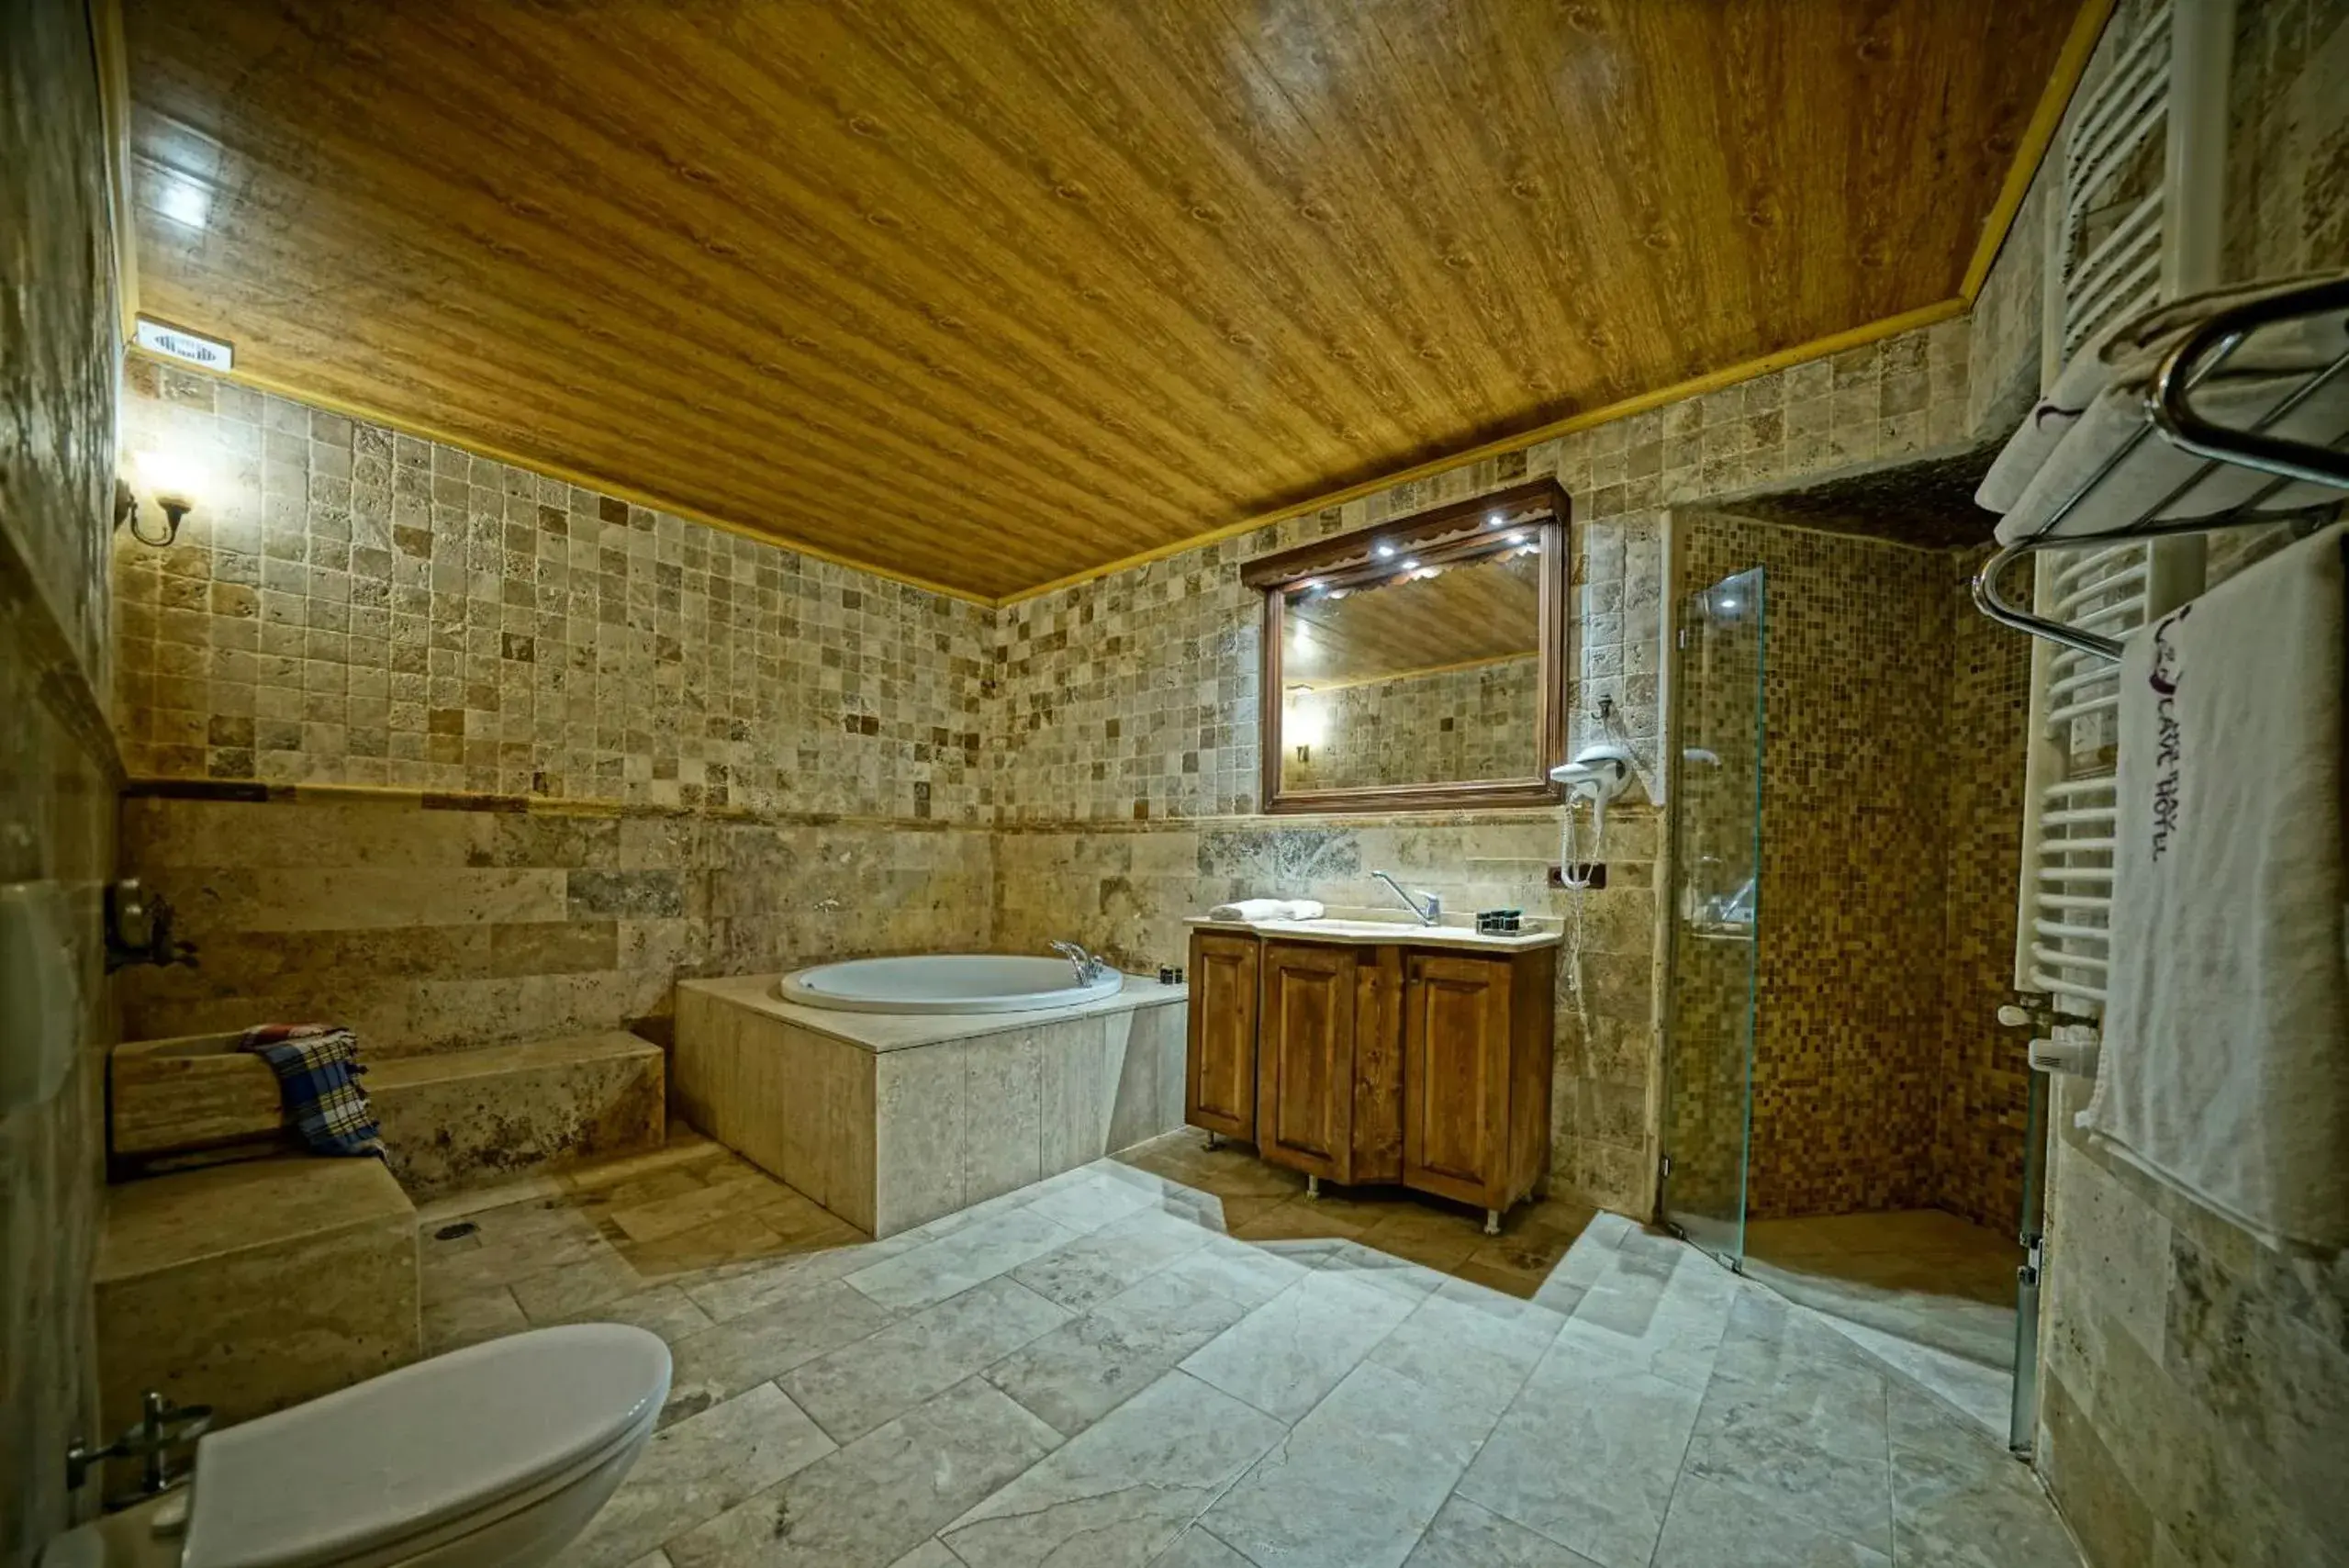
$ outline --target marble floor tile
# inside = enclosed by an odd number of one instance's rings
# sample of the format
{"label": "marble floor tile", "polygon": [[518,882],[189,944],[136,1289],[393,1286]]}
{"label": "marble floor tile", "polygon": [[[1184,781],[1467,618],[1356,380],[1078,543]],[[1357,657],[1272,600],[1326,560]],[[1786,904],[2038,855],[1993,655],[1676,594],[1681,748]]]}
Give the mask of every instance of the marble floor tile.
{"label": "marble floor tile", "polygon": [[1891,1496],[1896,1560],[1922,1568],[2076,1568],[2078,1560],[2070,1539],[2030,1468],[2008,1454],[2003,1445],[1924,1393],[1894,1385],[1889,1411]]}
{"label": "marble floor tile", "polygon": [[1206,1245],[1167,1266],[1160,1272],[1193,1281],[1247,1307],[1260,1305],[1312,1271],[1309,1266],[1271,1251],[1211,1235]]}
{"label": "marble floor tile", "polygon": [[1247,1560],[1202,1527],[1195,1525],[1187,1530],[1156,1560],[1153,1568],[1254,1568]]}
{"label": "marble floor tile", "polygon": [[1406,1562],[1406,1568],[1596,1568],[1592,1561],[1459,1496],[1446,1502]]}
{"label": "marble floor tile", "polygon": [[1853,1347],[1766,1292],[1749,1289],[1738,1301],[1684,1458],[1684,1479],[1702,1479],[1743,1498],[1760,1513],[1794,1517],[1888,1556],[1893,1546],[1885,1378]]}
{"label": "marble floor tile", "polygon": [[671,1343],[674,1362],[666,1419],[677,1419],[781,1375],[818,1357],[876,1333],[895,1320],[894,1316],[841,1281],[822,1282],[769,1301],[766,1305]]}
{"label": "marble floor tile", "polygon": [[1702,1392],[1568,1338],[1563,1329],[1460,1482],[1460,1495],[1610,1568],[1642,1568],[1654,1549],[1702,1399]]}
{"label": "marble floor tile", "polygon": [[1145,1276],[1206,1244],[1209,1233],[1153,1205],[1127,1215],[1013,1270],[1011,1277],[1062,1305],[1081,1313],[1113,1297]]}
{"label": "marble floor tile", "polygon": [[[872,1242],[710,1142],[593,1164],[475,1203],[453,1199],[419,1238],[427,1316],[439,1344],[584,1318],[639,1323],[671,1343],[675,1381],[659,1438],[560,1568],[988,1568],[1025,1562],[1157,1563],[1158,1568],[1280,1568],[1322,1562],[1378,1568],[2076,1568],[2065,1533],[2029,1469],[2008,1459],[1985,1397],[1948,1405],[1876,1329],[1788,1303],[1659,1232],[1560,1204],[1527,1205],[1494,1242],[1469,1214],[1372,1191],[1317,1209],[1349,1220],[1255,1242],[1225,1233],[1299,1200],[1292,1174],[1180,1134]],[[1862,1227],[1841,1226],[1826,1256],[1862,1256]],[[1887,1278],[1909,1263],[1891,1255],[1869,1263]]]}
{"label": "marble floor tile", "polygon": [[999,1277],[894,1323],[874,1334],[808,1361],[779,1378],[780,1386],[835,1439],[845,1442],[939,1394],[1067,1322],[1071,1314],[1008,1277]]}
{"label": "marble floor tile", "polygon": [[1337,1274],[1315,1271],[1305,1276],[1188,1357],[1181,1364],[1185,1371],[1281,1420],[1294,1422],[1303,1417],[1414,1309],[1412,1302],[1403,1295]]}
{"label": "marble floor tile", "polygon": [[1489,1409],[1495,1419],[1507,1407],[1557,1336],[1565,1319],[1548,1309],[1510,1300],[1508,1312],[1491,1311],[1471,1293],[1440,1289],[1419,1300],[1409,1316],[1370,1352],[1370,1361],[1428,1386],[1448,1386]]}
{"label": "marble floor tile", "polygon": [[990,1385],[974,1378],[896,1418],[666,1545],[675,1568],[886,1568],[1059,1445],[1057,1435]]}
{"label": "marble floor tile", "polygon": [[1191,1274],[1167,1271],[1149,1276],[1081,1316],[1065,1323],[986,1370],[988,1379],[1064,1435],[1075,1435],[1129,1399],[1246,1315],[1247,1306]]}
{"label": "marble floor tile", "polygon": [[1015,1208],[952,1232],[880,1262],[845,1275],[846,1282],[880,1305],[900,1312],[933,1305],[1015,1268],[1073,1239],[1078,1233],[1029,1208]]}
{"label": "marble floor tile", "polygon": [[1285,1435],[1283,1425],[1178,1371],[1165,1375],[939,1533],[945,1544],[971,1568],[1144,1568],[1220,1495],[1231,1481]]}
{"label": "marble floor tile", "polygon": [[1653,1552],[1651,1568],[1718,1568],[1733,1563],[1739,1568],[1891,1568],[1891,1557],[1804,1518],[1757,1507],[1748,1497],[1703,1477],[1685,1476],[1673,1493],[1668,1518]]}
{"label": "marble floor tile", "polygon": [[1078,1234],[1096,1229],[1140,1211],[1158,1207],[1159,1195],[1132,1182],[1120,1180],[1091,1166],[1068,1172],[1026,1205],[1031,1209]]}
{"label": "marble floor tile", "polygon": [[1202,1523],[1260,1568],[1396,1568],[1405,1561],[1492,1427],[1493,1412],[1453,1390],[1427,1387],[1373,1363],[1358,1366],[1202,1518]]}
{"label": "marble floor tile", "polygon": [[834,1450],[835,1445],[773,1384],[762,1384],[656,1433],[623,1483],[583,1533],[563,1554],[564,1568],[622,1568],[667,1540],[710,1519]]}

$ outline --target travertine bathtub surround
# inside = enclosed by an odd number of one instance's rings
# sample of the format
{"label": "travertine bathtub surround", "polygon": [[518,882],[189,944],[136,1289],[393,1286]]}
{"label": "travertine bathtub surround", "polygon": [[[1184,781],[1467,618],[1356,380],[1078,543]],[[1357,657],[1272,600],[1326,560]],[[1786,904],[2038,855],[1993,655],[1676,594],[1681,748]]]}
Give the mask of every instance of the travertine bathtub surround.
{"label": "travertine bathtub surround", "polygon": [[900,1016],[815,1010],[778,1000],[772,974],[681,983],[673,1078],[677,1108],[688,1121],[877,1238],[1021,1188],[1182,1126],[1185,989],[1129,975],[1120,994],[1051,1014]]}
{"label": "travertine bathtub surround", "polygon": [[104,1236],[96,1272],[96,1323],[106,1432],[135,1423],[143,1391],[159,1388],[178,1404],[211,1404],[222,1424],[253,1418],[395,1369],[421,1355],[416,1210],[380,1161],[294,1156],[223,1166],[119,1184],[107,1189]]}

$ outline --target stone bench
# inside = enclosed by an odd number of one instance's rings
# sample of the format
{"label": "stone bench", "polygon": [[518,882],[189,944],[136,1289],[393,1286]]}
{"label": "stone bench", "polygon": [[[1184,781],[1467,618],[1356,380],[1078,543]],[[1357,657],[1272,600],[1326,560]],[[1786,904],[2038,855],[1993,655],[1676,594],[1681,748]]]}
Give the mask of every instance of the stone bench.
{"label": "stone bench", "polygon": [[[422,1198],[598,1156],[658,1148],[666,1138],[666,1059],[661,1047],[627,1032],[609,1031],[430,1055],[368,1059],[364,1083],[376,1109],[397,1177],[412,1196]],[[238,1034],[226,1033],[126,1043],[114,1048],[110,1069],[110,1147],[118,1170],[154,1170],[288,1147],[275,1076],[263,1059],[238,1047]]]}
{"label": "stone bench", "polygon": [[418,1359],[422,1354],[416,1210],[380,1160],[291,1155],[183,1171],[108,1187],[94,1283],[104,1433],[110,1435],[137,1421],[141,1393],[159,1388],[177,1402],[211,1404],[220,1424],[248,1419],[331,1392]]}

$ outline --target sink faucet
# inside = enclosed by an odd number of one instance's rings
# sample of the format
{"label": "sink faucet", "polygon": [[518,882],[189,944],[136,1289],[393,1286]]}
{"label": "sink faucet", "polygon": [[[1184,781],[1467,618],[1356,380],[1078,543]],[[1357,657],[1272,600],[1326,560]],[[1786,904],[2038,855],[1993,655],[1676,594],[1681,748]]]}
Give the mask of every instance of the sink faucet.
{"label": "sink faucet", "polygon": [[1053,941],[1049,945],[1053,950],[1068,959],[1074,969],[1080,985],[1091,985],[1107,972],[1108,965],[1104,959],[1073,941]]}
{"label": "sink faucet", "polygon": [[1433,926],[1438,924],[1442,913],[1441,898],[1434,892],[1425,891],[1415,894],[1405,889],[1391,875],[1383,870],[1372,870],[1371,878],[1384,882],[1424,925]]}

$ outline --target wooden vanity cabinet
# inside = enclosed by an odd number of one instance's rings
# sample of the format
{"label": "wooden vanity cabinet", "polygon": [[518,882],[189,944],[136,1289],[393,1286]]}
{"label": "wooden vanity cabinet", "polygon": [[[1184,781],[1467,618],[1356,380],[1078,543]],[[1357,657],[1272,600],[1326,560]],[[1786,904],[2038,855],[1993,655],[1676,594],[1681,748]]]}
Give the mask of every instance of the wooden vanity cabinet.
{"label": "wooden vanity cabinet", "polygon": [[1408,961],[1404,1003],[1404,1182],[1408,1186],[1501,1211],[1539,1184],[1547,1160],[1550,1100],[1552,950],[1544,948],[1500,958],[1454,953],[1414,952]]}
{"label": "wooden vanity cabinet", "polygon": [[1202,929],[1191,935],[1189,1118],[1195,1126],[1255,1143],[1262,1159],[1338,1183],[1397,1182],[1498,1212],[1539,1185],[1548,1159],[1554,951],[1544,947],[1503,953],[1293,940]]}
{"label": "wooden vanity cabinet", "polygon": [[1245,1141],[1257,1137],[1257,1047],[1260,942],[1255,935],[1200,931],[1192,933],[1190,956],[1186,1080],[1186,1119],[1194,1126]]}
{"label": "wooden vanity cabinet", "polygon": [[1263,1159],[1343,1184],[1403,1179],[1402,1053],[1398,1028],[1401,968],[1396,948],[1270,940],[1263,943],[1260,1010],[1257,1047],[1258,1150]]}

